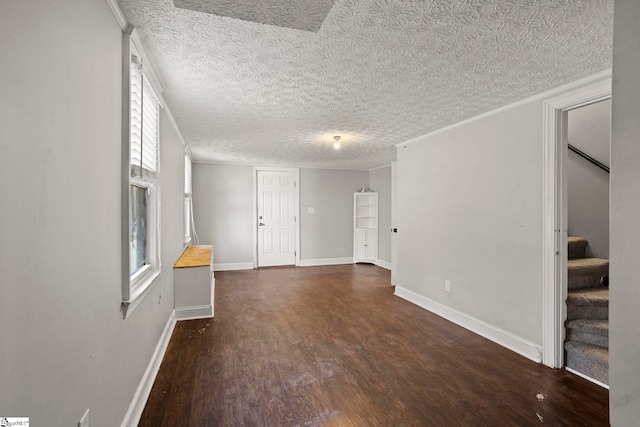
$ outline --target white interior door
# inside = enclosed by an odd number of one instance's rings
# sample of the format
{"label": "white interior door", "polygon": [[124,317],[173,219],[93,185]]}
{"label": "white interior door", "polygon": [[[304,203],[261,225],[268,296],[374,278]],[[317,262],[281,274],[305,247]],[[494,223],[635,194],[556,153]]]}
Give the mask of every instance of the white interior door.
{"label": "white interior door", "polygon": [[258,245],[258,267],[289,265],[295,265],[295,173],[288,171],[268,171],[258,170],[257,175],[257,195]]}

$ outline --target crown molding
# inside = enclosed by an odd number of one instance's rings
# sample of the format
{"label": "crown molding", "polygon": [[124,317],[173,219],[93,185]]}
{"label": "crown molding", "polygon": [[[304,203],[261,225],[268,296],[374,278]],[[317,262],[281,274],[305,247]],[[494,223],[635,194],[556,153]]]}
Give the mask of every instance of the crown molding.
{"label": "crown molding", "polygon": [[174,128],[176,132],[178,137],[182,144],[186,153],[189,157],[192,160],[192,156],[190,148],[187,145],[175,120],[171,112],[168,107],[165,107],[164,109],[170,122]]}
{"label": "crown molding", "polygon": [[391,167],[391,163],[387,164],[375,167],[368,169],[370,172],[376,170],[385,168],[389,168]]}
{"label": "crown molding", "polygon": [[124,15],[117,2],[117,0],[106,0],[106,2],[109,6],[116,20],[120,26],[123,31],[127,28],[128,24],[128,23]]}
{"label": "crown molding", "polygon": [[116,0],[105,0],[112,12],[116,20],[124,33],[130,34],[131,39],[142,57],[146,61],[143,61],[143,69],[146,75],[155,91],[161,106],[164,108],[166,104],[163,95],[164,90],[159,80],[156,72],[149,59],[150,58],[145,49],[140,37],[138,30],[134,27],[129,25],[125,17]]}
{"label": "crown molding", "polygon": [[151,84],[162,107],[166,107],[166,102],[163,96],[164,91],[153,65],[153,61],[145,49],[140,37],[139,31],[134,27],[131,35],[131,39],[136,48],[143,59],[142,67],[145,75]]}
{"label": "crown molding", "polygon": [[561,94],[562,93],[568,91],[609,78],[610,79],[612,75],[612,70],[608,69],[603,71],[572,82],[549,90],[498,108],[487,112],[436,130],[401,143],[396,144],[397,148],[405,147],[413,143],[422,141],[436,134],[453,129],[484,118],[519,107],[532,102],[543,101]]}

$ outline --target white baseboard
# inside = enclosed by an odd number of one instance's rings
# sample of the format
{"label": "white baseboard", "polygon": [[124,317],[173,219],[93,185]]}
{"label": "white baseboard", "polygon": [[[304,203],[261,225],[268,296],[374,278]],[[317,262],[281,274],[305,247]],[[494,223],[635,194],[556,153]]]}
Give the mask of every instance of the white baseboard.
{"label": "white baseboard", "polygon": [[391,264],[390,262],[378,259],[379,260],[376,260],[374,264],[382,268],[389,270],[391,270]]}
{"label": "white baseboard", "polygon": [[175,310],[175,316],[176,320],[191,320],[196,319],[209,318],[213,317],[213,307],[210,305],[202,305],[204,306],[183,307]]}
{"label": "white baseboard", "polygon": [[578,376],[596,384],[608,390],[609,390],[609,385],[608,385],[588,376],[582,373],[571,368],[565,366],[564,369]]}
{"label": "white baseboard", "polygon": [[396,285],[395,292],[396,295],[454,323],[507,348],[525,357],[538,363],[542,363],[542,347],[515,335],[454,309],[429,299],[414,292]]}
{"label": "white baseboard", "polygon": [[156,346],[155,350],[135,393],[132,401],[120,427],[134,427],[138,426],[140,418],[144,409],[163,358],[170,340],[171,336],[176,324],[175,312],[172,311],[159,340]]}
{"label": "white baseboard", "polygon": [[344,258],[332,258],[314,259],[310,259],[300,260],[299,266],[303,267],[312,266],[336,265],[349,264],[353,264],[353,257],[346,257]]}
{"label": "white baseboard", "polygon": [[246,262],[244,263],[229,263],[213,264],[213,271],[222,271],[243,270],[250,270],[254,268],[253,262]]}

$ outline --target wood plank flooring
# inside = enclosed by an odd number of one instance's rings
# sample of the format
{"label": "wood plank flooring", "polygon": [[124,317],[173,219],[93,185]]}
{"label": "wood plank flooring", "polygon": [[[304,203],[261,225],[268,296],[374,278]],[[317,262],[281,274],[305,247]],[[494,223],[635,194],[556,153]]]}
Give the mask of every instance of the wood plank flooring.
{"label": "wood plank flooring", "polygon": [[356,265],[270,269],[216,273],[215,319],[178,322],[140,422],[140,426],[272,426],[277,427],[362,426],[608,426],[608,391],[563,370],[553,370],[537,364],[393,295],[389,272],[374,265]]}

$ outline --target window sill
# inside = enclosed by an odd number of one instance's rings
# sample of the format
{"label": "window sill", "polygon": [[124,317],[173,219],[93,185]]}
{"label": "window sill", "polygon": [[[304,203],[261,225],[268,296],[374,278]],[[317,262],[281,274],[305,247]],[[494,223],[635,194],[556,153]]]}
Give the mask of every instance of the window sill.
{"label": "window sill", "polygon": [[160,271],[159,269],[155,271],[150,270],[146,272],[145,277],[135,280],[138,282],[131,292],[129,300],[122,303],[123,315],[125,319],[129,316],[140,303],[148,293],[156,282],[156,280],[160,275]]}

